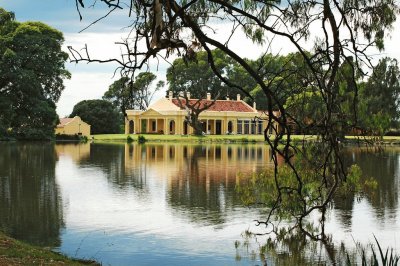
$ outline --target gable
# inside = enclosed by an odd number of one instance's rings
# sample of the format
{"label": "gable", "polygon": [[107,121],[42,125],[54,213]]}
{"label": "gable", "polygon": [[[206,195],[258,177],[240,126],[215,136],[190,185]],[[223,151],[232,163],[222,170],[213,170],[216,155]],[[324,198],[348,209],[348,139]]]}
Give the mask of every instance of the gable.
{"label": "gable", "polygon": [[161,98],[153,104],[148,107],[148,111],[150,109],[152,109],[158,112],[169,111],[179,111],[180,109],[179,107],[166,98]]}
{"label": "gable", "polygon": [[155,110],[151,108],[149,108],[149,109],[143,112],[140,116],[158,116],[163,115],[159,112],[158,112]]}

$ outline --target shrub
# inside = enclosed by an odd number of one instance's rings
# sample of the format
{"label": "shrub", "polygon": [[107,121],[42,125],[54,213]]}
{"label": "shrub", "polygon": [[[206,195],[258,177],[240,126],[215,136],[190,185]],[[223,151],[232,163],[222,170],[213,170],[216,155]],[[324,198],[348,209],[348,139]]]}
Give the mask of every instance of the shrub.
{"label": "shrub", "polygon": [[139,135],[138,138],[138,143],[145,143],[147,141],[145,137],[141,135]]}
{"label": "shrub", "polygon": [[58,141],[78,141],[87,142],[88,138],[85,136],[75,134],[75,135],[60,134],[56,134],[55,138],[57,142]]}

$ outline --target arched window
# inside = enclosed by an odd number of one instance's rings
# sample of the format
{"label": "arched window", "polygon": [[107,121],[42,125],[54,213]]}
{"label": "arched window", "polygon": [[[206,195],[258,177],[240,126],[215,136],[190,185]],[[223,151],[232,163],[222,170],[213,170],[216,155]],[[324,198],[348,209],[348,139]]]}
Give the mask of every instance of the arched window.
{"label": "arched window", "polygon": [[134,132],[134,122],[135,121],[131,120],[129,122],[129,134],[133,134]]}
{"label": "arched window", "polygon": [[173,120],[171,120],[169,126],[169,133],[171,134],[175,134],[175,121]]}

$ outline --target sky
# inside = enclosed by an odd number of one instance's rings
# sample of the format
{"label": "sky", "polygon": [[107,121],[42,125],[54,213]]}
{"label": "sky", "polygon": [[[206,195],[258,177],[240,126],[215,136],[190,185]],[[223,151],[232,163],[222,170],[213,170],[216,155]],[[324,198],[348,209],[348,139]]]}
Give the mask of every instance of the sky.
{"label": "sky", "polygon": [[[112,13],[108,18],[102,20],[83,32],[78,33],[96,19],[104,15],[107,11],[99,5],[81,10],[83,18],[81,22],[77,10],[76,12],[75,0],[0,0],[0,7],[15,13],[17,21],[41,21],[63,32],[65,40],[63,50],[68,51],[67,46],[71,46],[78,50],[87,44],[92,58],[108,59],[119,56],[120,48],[114,44],[127,36],[128,29],[125,27],[130,24],[132,19],[128,17],[128,9]],[[65,88],[57,105],[57,113],[62,117],[69,116],[75,104],[83,100],[94,99],[100,99],[111,83],[119,78],[119,74],[114,75],[116,64],[82,63],[77,64],[67,62],[66,67],[72,73],[72,78],[64,81]],[[257,58],[260,54],[262,49],[251,43],[242,33],[238,33],[230,43],[229,47],[242,56],[253,59]],[[400,42],[400,34],[396,33],[400,26],[399,20],[394,24],[394,30],[391,34],[391,39],[386,40],[384,53],[375,52],[378,58],[382,56],[389,56],[400,60],[400,50],[398,46]],[[275,45],[271,49],[272,53],[286,54],[295,50],[288,43],[278,40],[274,40]],[[166,70],[168,66],[165,62],[158,65],[152,65],[150,70],[157,75],[158,79],[165,79]],[[221,24],[217,35],[223,40],[227,38],[229,34],[226,25]],[[155,95],[154,100],[165,96],[165,90]]]}

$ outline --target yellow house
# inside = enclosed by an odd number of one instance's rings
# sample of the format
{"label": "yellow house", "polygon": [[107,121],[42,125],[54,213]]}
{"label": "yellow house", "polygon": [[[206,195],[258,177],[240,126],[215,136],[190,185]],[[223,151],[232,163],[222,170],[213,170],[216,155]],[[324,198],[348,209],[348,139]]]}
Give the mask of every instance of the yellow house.
{"label": "yellow house", "polygon": [[55,134],[76,135],[90,136],[90,125],[83,121],[82,120],[79,116],[75,116],[74,118],[61,118],[60,120],[60,124],[58,125],[57,126],[55,130]]}
{"label": "yellow house", "polygon": [[[214,104],[208,109],[200,113],[199,118],[203,123],[203,130],[204,134],[222,135],[225,134],[262,134],[267,125],[267,116],[262,112],[257,111],[255,104],[252,107],[240,99],[239,93],[236,100],[227,99],[225,100],[216,100]],[[125,134],[147,133],[170,134],[176,134],[183,135],[192,134],[194,130],[185,120],[188,113],[177,98],[173,98],[172,92],[169,92],[168,98],[163,98],[150,105],[147,110],[143,111],[139,110],[126,110],[127,116],[125,120]],[[208,92],[206,99],[201,99],[199,104],[203,105],[212,103],[211,96]],[[187,94],[189,100],[193,103],[199,100],[190,98],[190,94]],[[270,134],[274,133],[271,130]]]}

